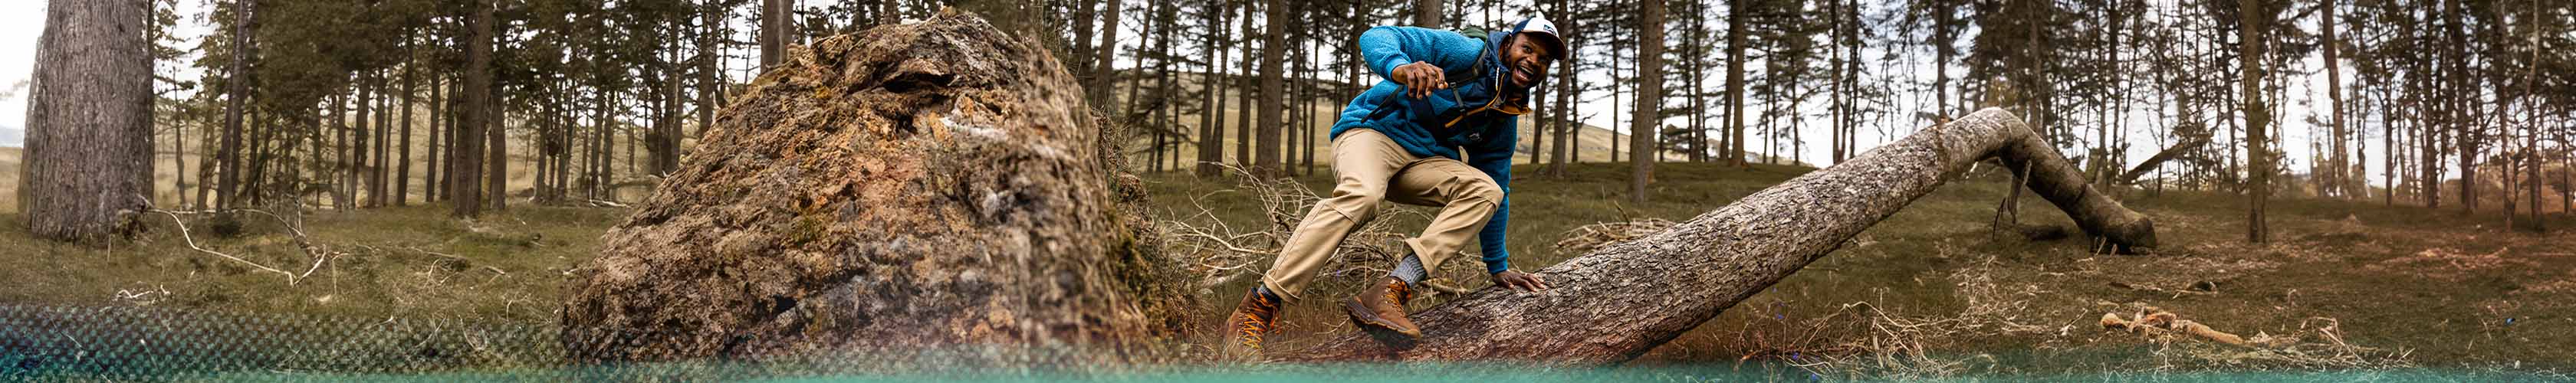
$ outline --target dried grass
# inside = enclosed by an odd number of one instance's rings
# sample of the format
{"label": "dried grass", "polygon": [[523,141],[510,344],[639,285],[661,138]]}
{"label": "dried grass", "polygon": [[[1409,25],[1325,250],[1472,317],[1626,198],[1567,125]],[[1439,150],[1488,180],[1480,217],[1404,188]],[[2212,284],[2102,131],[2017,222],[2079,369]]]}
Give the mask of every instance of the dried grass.
{"label": "dried grass", "polygon": [[2477,254],[2446,247],[2437,247],[2424,250],[2411,256],[2391,258],[2365,266],[2372,270],[2399,272],[2447,281],[2465,280],[2471,273],[2508,267],[2519,268],[2538,268],[2539,264],[2530,260],[2502,257],[2511,248],[2500,248],[2487,254]]}
{"label": "dried grass", "polygon": [[[1965,305],[1959,311],[1944,315],[1907,315],[1892,313],[1868,302],[1848,302],[1829,314],[1798,323],[1759,304],[1750,308],[1758,319],[1748,324],[1741,341],[1749,351],[1742,359],[1761,357],[1780,358],[1821,378],[1877,380],[1921,380],[1949,378],[1972,372],[1980,365],[1992,365],[1995,361],[1988,355],[1935,355],[1935,348],[1956,340],[1990,337],[2063,334],[2063,330],[2034,323],[2032,303],[2045,293],[2035,285],[2009,285],[1998,283],[1994,273],[1999,264],[1992,255],[1977,255],[1968,266],[1948,276]],[[1970,252],[1947,242],[1934,245],[1939,256],[1967,257]]]}

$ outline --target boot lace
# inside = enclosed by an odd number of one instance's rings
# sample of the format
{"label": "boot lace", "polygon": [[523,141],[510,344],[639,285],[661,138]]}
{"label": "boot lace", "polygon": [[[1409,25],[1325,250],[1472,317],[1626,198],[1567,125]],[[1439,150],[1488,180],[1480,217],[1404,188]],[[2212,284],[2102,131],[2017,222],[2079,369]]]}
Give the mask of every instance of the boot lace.
{"label": "boot lace", "polygon": [[1385,290],[1385,299],[1393,303],[1400,308],[1409,303],[1410,294],[1409,285],[1400,281],[1395,282],[1391,282],[1389,288]]}
{"label": "boot lace", "polygon": [[1243,319],[1237,321],[1239,340],[1242,346],[1254,349],[1260,349],[1262,338],[1272,326],[1272,320],[1277,304],[1264,299],[1255,299],[1252,305],[1247,306],[1245,312],[1236,314]]}

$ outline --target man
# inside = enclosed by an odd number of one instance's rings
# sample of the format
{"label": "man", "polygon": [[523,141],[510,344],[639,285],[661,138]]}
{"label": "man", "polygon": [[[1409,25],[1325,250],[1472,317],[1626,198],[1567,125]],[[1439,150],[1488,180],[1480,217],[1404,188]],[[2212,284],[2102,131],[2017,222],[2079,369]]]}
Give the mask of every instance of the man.
{"label": "man", "polygon": [[1330,132],[1337,183],[1330,197],[1316,204],[1294,230],[1262,282],[1246,294],[1226,324],[1231,336],[1223,351],[1236,357],[1258,354],[1283,302],[1305,298],[1303,289],[1345,236],[1377,215],[1380,201],[1443,207],[1419,236],[1400,241],[1392,271],[1343,304],[1354,323],[1383,341],[1409,341],[1422,335],[1403,310],[1414,285],[1473,238],[1479,238],[1486,270],[1495,284],[1523,291],[1539,291],[1548,288],[1538,275],[1510,269],[1505,242],[1511,160],[1517,143],[1517,115],[1529,112],[1529,90],[1544,81],[1547,69],[1569,53],[1554,25],[1534,16],[1507,30],[1479,36],[1418,27],[1380,26],[1361,34],[1357,43],[1367,65],[1384,79],[1349,103]]}

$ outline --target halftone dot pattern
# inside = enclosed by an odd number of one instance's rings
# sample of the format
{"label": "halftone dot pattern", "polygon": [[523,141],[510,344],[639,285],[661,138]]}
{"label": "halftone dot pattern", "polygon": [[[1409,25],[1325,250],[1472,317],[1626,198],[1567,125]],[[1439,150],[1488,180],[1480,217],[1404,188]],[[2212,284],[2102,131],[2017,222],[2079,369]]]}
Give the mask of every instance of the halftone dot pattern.
{"label": "halftone dot pattern", "polygon": [[365,317],[233,312],[149,307],[0,305],[0,381],[165,381],[170,380],[329,381],[366,380],[499,381],[630,380],[687,381],[834,376],[881,373],[1011,375],[1015,372],[1084,370],[1085,352],[1062,347],[958,346],[925,349],[878,345],[854,345],[854,349],[765,358],[754,361],[709,358],[671,362],[582,365],[570,361],[563,349],[565,335],[639,339],[636,333],[608,330],[566,330],[552,322],[484,323],[392,317]]}
{"label": "halftone dot pattern", "polygon": [[243,373],[398,373],[483,368],[557,367],[563,360],[553,324],[483,324],[420,319],[333,317],[137,307],[83,307],[0,305],[0,380],[111,379],[158,379]]}

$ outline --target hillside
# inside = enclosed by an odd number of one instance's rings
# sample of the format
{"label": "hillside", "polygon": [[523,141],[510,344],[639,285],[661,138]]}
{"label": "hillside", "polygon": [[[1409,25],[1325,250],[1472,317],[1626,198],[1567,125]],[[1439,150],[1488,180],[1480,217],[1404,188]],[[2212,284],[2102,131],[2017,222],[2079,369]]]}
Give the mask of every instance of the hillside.
{"label": "hillside", "polygon": [[[184,157],[174,156],[169,144],[171,137],[165,134],[155,137],[154,182],[154,200],[168,208],[182,197],[173,187],[180,175],[179,171],[184,168],[191,193],[196,187],[201,161],[205,156],[191,131],[190,141],[184,145],[188,151]],[[526,198],[526,193],[534,184],[534,159],[528,156],[529,149],[524,146],[525,140],[515,138],[510,141],[511,160],[508,184],[516,204]],[[16,191],[19,187],[20,162],[24,148],[0,147],[0,212],[17,212]],[[423,127],[428,122],[425,108],[414,131],[410,195],[414,204],[424,199],[425,170],[430,165],[425,152],[430,135]],[[619,152],[611,155],[612,160],[617,161],[618,181],[631,180],[642,176],[623,172],[628,157],[624,152],[629,143],[621,142]],[[629,200],[641,197],[646,191],[641,188],[618,189],[620,199]],[[638,152],[633,160],[641,161],[643,154]],[[682,145],[692,145],[694,140],[686,140]],[[186,197],[193,202],[196,197],[191,194]],[[327,204],[329,197],[321,200]]]}

